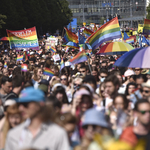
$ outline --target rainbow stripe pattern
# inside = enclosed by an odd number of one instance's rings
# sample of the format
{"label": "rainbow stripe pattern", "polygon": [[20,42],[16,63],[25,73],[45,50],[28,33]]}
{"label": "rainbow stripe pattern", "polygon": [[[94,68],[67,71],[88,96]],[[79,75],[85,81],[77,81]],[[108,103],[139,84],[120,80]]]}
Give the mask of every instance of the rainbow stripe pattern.
{"label": "rainbow stripe pattern", "polygon": [[17,55],[17,61],[22,61],[23,59],[23,55]]}
{"label": "rainbow stripe pattern", "polygon": [[63,59],[62,57],[60,64],[60,70],[62,70],[65,66]]}
{"label": "rainbow stripe pattern", "polygon": [[24,48],[27,50],[31,49],[35,50],[39,50],[38,38],[37,37],[36,28],[34,27],[32,28],[30,28],[28,29],[15,31],[7,30],[7,34],[9,38],[9,41],[11,48],[16,49],[18,51]]}
{"label": "rainbow stripe pattern", "polygon": [[84,28],[83,32],[87,37],[91,36],[94,32],[86,28]]}
{"label": "rainbow stripe pattern", "polygon": [[127,44],[134,43],[135,42],[135,38],[133,37],[131,37],[129,38],[123,41],[127,43],[129,43]]}
{"label": "rainbow stripe pattern", "polygon": [[143,34],[148,35],[150,35],[150,20],[149,19],[145,19],[144,22],[143,30]]}
{"label": "rainbow stripe pattern", "polygon": [[5,68],[7,68],[7,62],[5,60],[4,67]]}
{"label": "rainbow stripe pattern", "polygon": [[104,43],[104,42],[119,38],[121,38],[122,37],[119,24],[118,19],[117,17],[114,18],[110,21],[103,25],[95,32],[87,39],[86,44],[88,41],[91,46],[93,50],[95,49]]}
{"label": "rainbow stripe pattern", "polygon": [[68,52],[69,51],[69,47],[67,46],[66,45],[65,52]]}
{"label": "rainbow stripe pattern", "polygon": [[51,76],[51,77],[54,76],[54,72],[48,68],[45,68],[45,69],[43,73],[44,75]]}
{"label": "rainbow stripe pattern", "polygon": [[28,65],[26,64],[22,64],[21,67],[21,71],[23,72],[27,72],[28,68]]}
{"label": "rainbow stripe pattern", "polygon": [[87,59],[88,59],[86,55],[85,50],[84,50],[80,52],[76,55],[76,56],[71,59],[70,62],[73,64],[77,64],[81,62],[87,61]]}
{"label": "rainbow stripe pattern", "polygon": [[78,43],[78,36],[73,33],[66,28],[65,27],[66,33],[64,37],[65,42],[67,42],[71,41],[75,43]]}
{"label": "rainbow stripe pattern", "polygon": [[27,61],[28,59],[27,51],[24,51],[23,57],[24,61]]}
{"label": "rainbow stripe pattern", "polygon": [[56,53],[56,49],[53,47],[51,47],[50,50],[54,53]]}

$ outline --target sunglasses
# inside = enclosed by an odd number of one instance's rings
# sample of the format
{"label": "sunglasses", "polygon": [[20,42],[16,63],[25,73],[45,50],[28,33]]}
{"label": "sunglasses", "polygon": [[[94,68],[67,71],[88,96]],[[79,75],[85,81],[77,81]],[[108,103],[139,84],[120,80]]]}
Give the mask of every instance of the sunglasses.
{"label": "sunglasses", "polygon": [[61,82],[62,80],[66,81],[68,79],[66,78],[61,78]]}
{"label": "sunglasses", "polygon": [[146,90],[142,90],[141,88],[141,93],[143,93],[143,92],[148,94],[150,91]]}
{"label": "sunglasses", "polygon": [[150,113],[150,109],[149,111],[141,111],[143,110],[139,111],[142,115],[147,114],[145,113]]}
{"label": "sunglasses", "polygon": [[82,86],[79,84],[75,84],[74,82],[74,86]]}
{"label": "sunglasses", "polygon": [[26,108],[28,107],[29,103],[18,103],[18,107],[22,105],[23,106]]}

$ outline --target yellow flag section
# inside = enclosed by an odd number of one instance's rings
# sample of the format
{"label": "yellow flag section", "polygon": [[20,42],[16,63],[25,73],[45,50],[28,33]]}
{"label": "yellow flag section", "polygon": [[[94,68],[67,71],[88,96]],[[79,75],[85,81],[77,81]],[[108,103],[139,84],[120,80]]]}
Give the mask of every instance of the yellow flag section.
{"label": "yellow flag section", "polygon": [[138,33],[143,33],[143,28],[144,24],[138,24]]}

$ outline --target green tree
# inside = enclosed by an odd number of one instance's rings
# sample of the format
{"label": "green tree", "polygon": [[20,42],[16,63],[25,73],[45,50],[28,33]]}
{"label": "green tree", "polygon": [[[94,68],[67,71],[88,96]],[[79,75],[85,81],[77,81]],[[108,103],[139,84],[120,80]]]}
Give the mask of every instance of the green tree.
{"label": "green tree", "polygon": [[3,20],[8,18],[5,16],[7,15],[4,15],[0,14],[0,29],[1,29],[3,24],[5,24],[7,23]]}
{"label": "green tree", "polygon": [[146,10],[147,11],[147,15],[146,18],[149,19],[150,19],[150,4],[149,4]]}

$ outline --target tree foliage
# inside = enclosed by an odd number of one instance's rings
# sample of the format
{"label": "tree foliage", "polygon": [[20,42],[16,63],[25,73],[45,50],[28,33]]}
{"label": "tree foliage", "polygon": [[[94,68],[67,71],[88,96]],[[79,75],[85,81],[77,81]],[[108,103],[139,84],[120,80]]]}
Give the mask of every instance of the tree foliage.
{"label": "tree foliage", "polygon": [[[0,26],[2,22],[2,24],[4,24],[0,30],[1,34],[6,34],[6,29],[13,30],[21,30],[25,28],[29,28],[35,26],[36,26],[38,33],[42,34],[48,31],[52,33],[53,33],[58,29],[62,30],[64,25],[65,27],[71,20],[72,14],[70,9],[69,9],[67,0],[1,0],[0,5],[0,14],[3,14],[7,16],[7,21],[6,19],[5,23],[0,21]],[[0,18],[1,20],[1,15]]]}
{"label": "tree foliage", "polygon": [[3,24],[6,24],[4,20],[5,19],[6,19],[8,18],[4,15],[0,14],[0,29],[1,29]]}
{"label": "tree foliage", "polygon": [[149,19],[150,19],[150,4],[149,4],[146,10],[147,11],[147,15],[146,18]]}

